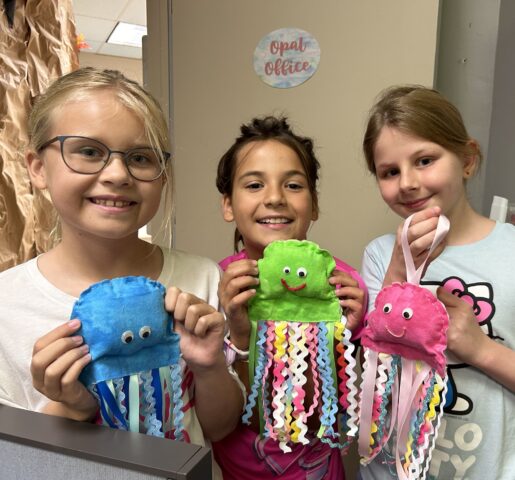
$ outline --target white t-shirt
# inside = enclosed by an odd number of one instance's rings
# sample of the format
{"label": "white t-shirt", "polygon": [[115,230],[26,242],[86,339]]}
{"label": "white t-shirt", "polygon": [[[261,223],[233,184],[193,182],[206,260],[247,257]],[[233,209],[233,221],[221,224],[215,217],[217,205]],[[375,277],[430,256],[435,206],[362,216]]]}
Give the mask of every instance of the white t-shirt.
{"label": "white t-shirt", "polygon": [[[36,340],[69,319],[76,298],[58,289],[40,273],[36,258],[0,273],[0,404],[36,411],[40,411],[48,403],[48,399],[33,387],[30,369],[33,347]],[[162,249],[164,257],[163,269],[157,281],[168,287],[175,286],[204,300],[214,307],[218,308],[217,290],[220,277],[220,270],[217,264],[209,259],[175,250]],[[201,446],[206,444],[193,407],[185,413],[184,426],[190,437],[190,442]]]}

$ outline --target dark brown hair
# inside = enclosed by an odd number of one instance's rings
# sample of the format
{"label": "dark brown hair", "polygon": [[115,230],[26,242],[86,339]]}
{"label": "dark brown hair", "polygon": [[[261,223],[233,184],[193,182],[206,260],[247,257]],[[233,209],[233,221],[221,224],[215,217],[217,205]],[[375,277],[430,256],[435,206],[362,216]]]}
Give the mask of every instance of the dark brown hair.
{"label": "dark brown hair", "polygon": [[[277,141],[291,148],[298,156],[306,175],[308,186],[312,199],[314,212],[319,213],[317,187],[320,164],[315,155],[313,142],[311,138],[297,135],[292,130],[286,117],[265,116],[252,119],[249,123],[241,125],[240,130],[241,134],[236,139],[232,146],[223,154],[218,164],[216,183],[217,188],[220,193],[229,197],[232,196],[234,176],[237,167],[238,155],[242,148],[250,143],[271,140]],[[243,241],[240,232],[236,228],[234,239],[234,250],[238,252],[238,244]]]}

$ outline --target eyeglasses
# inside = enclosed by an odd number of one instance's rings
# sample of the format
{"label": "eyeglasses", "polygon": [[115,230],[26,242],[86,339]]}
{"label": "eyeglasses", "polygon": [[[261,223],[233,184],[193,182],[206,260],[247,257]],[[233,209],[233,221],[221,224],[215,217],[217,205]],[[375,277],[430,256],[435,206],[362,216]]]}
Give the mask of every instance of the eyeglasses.
{"label": "eyeglasses", "polygon": [[87,137],[62,135],[54,137],[43,144],[39,149],[40,152],[56,141],[60,142],[61,155],[64,162],[72,171],[81,174],[97,174],[108,165],[112,154],[116,153],[120,154],[130,175],[140,181],[150,182],[160,177],[165,169],[166,162],[170,157],[170,153],[149,147],[136,148],[125,151],[112,150],[101,142]]}

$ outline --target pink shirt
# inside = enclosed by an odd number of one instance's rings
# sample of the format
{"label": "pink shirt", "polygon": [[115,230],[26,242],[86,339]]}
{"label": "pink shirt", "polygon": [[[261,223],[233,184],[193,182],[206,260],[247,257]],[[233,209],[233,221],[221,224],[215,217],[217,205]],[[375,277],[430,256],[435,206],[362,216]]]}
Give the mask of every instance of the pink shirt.
{"label": "pink shirt", "polygon": [[[320,441],[314,434],[309,445],[293,444],[291,453],[283,453],[276,441],[269,439],[261,439],[259,435],[248,427],[240,424],[237,429],[221,441],[212,444],[216,461],[222,469],[224,480],[274,480],[279,478],[283,480],[320,480],[345,479],[340,450]],[[359,284],[360,288],[367,292],[365,285],[357,271],[343,261],[335,258],[337,269],[349,273]],[[245,250],[221,260],[219,264],[224,271],[232,262],[248,258]],[[354,333],[353,338],[357,338],[362,329],[362,324]],[[365,297],[364,305],[369,304]]]}

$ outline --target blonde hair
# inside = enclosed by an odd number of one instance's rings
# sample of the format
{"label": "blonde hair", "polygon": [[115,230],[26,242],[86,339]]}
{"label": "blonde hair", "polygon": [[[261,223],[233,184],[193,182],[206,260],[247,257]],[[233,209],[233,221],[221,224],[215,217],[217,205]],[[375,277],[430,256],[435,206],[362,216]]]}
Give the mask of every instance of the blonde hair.
{"label": "blonde hair", "polygon": [[438,91],[418,85],[392,86],[383,91],[369,113],[366,130],[363,141],[363,149],[368,170],[375,175],[374,150],[379,136],[383,127],[387,126],[396,128],[410,135],[416,136],[437,144],[452,152],[461,158],[476,156],[475,169],[476,173],[482,160],[482,154],[478,145],[468,134],[461,115],[457,108]]}
{"label": "blonde hair", "polygon": [[[165,157],[162,153],[170,150],[169,134],[166,119],[156,99],[140,85],[136,82],[125,77],[121,72],[114,70],[102,70],[91,67],[86,67],[74,71],[57,79],[49,87],[43,94],[37,97],[29,116],[28,123],[29,148],[37,152],[48,139],[54,115],[58,113],[60,108],[73,101],[80,101],[86,99],[96,92],[110,90],[117,100],[125,107],[136,115],[143,125],[145,134],[151,146],[162,154],[161,160],[165,163]],[[164,204],[165,220],[159,229],[168,230],[173,213],[173,172],[170,160],[165,170]]]}

